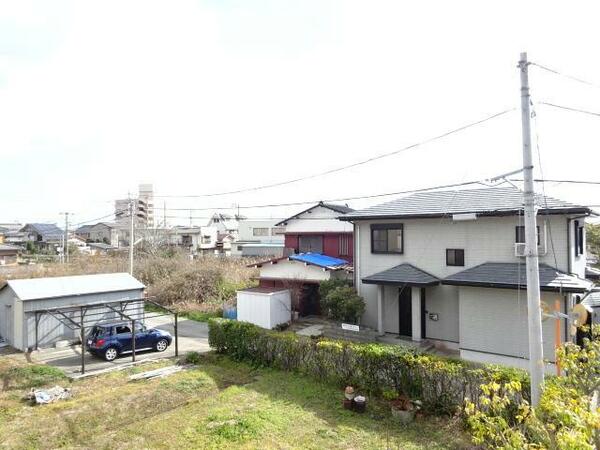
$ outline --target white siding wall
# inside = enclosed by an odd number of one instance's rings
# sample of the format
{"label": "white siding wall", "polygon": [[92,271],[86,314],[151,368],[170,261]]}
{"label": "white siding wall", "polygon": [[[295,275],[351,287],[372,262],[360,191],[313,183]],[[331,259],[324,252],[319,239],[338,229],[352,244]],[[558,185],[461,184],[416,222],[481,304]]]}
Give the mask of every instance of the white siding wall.
{"label": "white siding wall", "polygon": [[0,334],[8,343],[12,345],[14,338],[14,330],[13,326],[14,320],[14,299],[15,295],[10,287],[7,286],[0,290]]}
{"label": "white siding wall", "polygon": [[342,215],[342,214],[323,207],[317,207],[309,212],[299,215],[299,219],[292,219],[286,223],[286,233],[294,234],[301,232],[353,232],[353,227],[351,223],[340,221],[336,218]]}
{"label": "white siding wall", "polygon": [[[498,289],[467,287],[459,287],[460,323],[460,350],[484,352],[519,358],[528,358],[527,315],[527,294],[525,290],[519,292],[511,289]],[[555,320],[549,319],[542,322],[543,336],[544,357],[554,362]],[[562,312],[564,312],[564,302],[558,294],[542,292],[542,301],[546,303],[550,309],[554,309],[554,301],[559,298]],[[561,320],[561,341],[564,340],[564,324]]]}
{"label": "white siding wall", "polygon": [[331,279],[331,271],[327,271],[312,265],[305,265],[304,263],[293,261],[283,260],[273,264],[264,264],[260,269],[260,277],[263,278],[290,279],[294,279],[312,281],[319,281]]}
{"label": "white siding wall", "polygon": [[[515,216],[510,217],[485,217],[470,221],[454,221],[450,218],[364,221],[356,223],[355,242],[358,250],[355,262],[357,288],[368,304],[362,321],[366,326],[377,327],[377,286],[362,284],[362,278],[404,263],[409,263],[438,277],[443,278],[452,274],[486,262],[525,262],[523,258],[519,258],[514,255],[515,227],[522,224],[522,220]],[[433,288],[427,288],[426,297],[427,311],[440,313],[438,323],[427,319],[426,325],[428,337],[453,341],[458,341],[458,289],[450,286],[440,286]],[[547,239],[547,254],[540,256],[540,262],[555,266],[553,247],[559,270],[568,271],[567,238],[567,219],[563,216],[538,217],[538,223],[542,232],[546,229]],[[404,227],[404,254],[371,254],[371,238],[370,225],[374,223],[402,223]],[[446,266],[446,248],[457,248],[465,250],[465,267]],[[386,327],[397,329],[397,325],[391,324],[394,317],[386,318]],[[578,265],[585,264],[585,257],[580,257]],[[390,290],[386,288],[386,302]],[[553,240],[551,245],[549,229]]]}

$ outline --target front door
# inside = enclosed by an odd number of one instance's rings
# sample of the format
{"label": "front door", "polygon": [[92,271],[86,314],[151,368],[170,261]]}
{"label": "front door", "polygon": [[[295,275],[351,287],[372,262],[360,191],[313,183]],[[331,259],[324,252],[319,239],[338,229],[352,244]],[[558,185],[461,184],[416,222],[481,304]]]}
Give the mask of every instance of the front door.
{"label": "front door", "polygon": [[399,305],[398,309],[399,313],[399,335],[406,336],[412,336],[412,310],[411,287],[404,286],[399,289]]}

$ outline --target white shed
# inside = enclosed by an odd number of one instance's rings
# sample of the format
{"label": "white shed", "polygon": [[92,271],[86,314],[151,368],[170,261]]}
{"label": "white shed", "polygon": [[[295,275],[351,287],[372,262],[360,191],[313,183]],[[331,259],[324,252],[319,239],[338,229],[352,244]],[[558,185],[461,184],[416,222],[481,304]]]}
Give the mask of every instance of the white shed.
{"label": "white shed", "polygon": [[237,291],[237,319],[240,321],[246,321],[267,329],[274,329],[278,324],[286,323],[291,321],[291,298],[290,291],[286,289],[265,287],[258,287]]}
{"label": "white shed", "polygon": [[124,312],[143,314],[144,285],[128,273],[114,273],[88,275],[10,280],[0,288],[0,334],[10,346],[23,351],[33,347],[37,343],[41,346],[49,346],[60,340],[71,340],[78,339],[79,333],[68,327],[65,323],[80,321],[78,309],[94,308],[94,316],[98,321],[115,319],[119,316],[112,309],[100,307],[107,302],[119,303]]}

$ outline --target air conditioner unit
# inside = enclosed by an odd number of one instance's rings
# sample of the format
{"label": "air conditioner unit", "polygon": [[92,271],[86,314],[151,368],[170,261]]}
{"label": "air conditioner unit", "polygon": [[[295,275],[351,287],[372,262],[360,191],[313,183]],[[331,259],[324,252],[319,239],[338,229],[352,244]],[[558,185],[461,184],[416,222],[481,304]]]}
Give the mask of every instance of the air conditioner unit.
{"label": "air conditioner unit", "polygon": [[526,255],[526,244],[524,243],[515,243],[514,246],[515,252],[515,256],[520,257],[525,257]]}

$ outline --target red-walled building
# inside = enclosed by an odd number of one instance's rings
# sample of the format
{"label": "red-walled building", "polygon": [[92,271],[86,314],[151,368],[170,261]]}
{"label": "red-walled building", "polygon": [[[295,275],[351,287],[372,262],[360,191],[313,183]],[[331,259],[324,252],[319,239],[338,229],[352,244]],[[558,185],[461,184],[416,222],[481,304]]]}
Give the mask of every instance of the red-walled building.
{"label": "red-walled building", "polygon": [[338,220],[339,216],[353,211],[349,206],[330,204],[321,202],[316,205],[293,216],[277,224],[277,226],[285,226],[285,247],[289,253],[319,253],[336,258],[340,258],[352,263],[354,250],[353,235],[353,228],[351,224]]}

